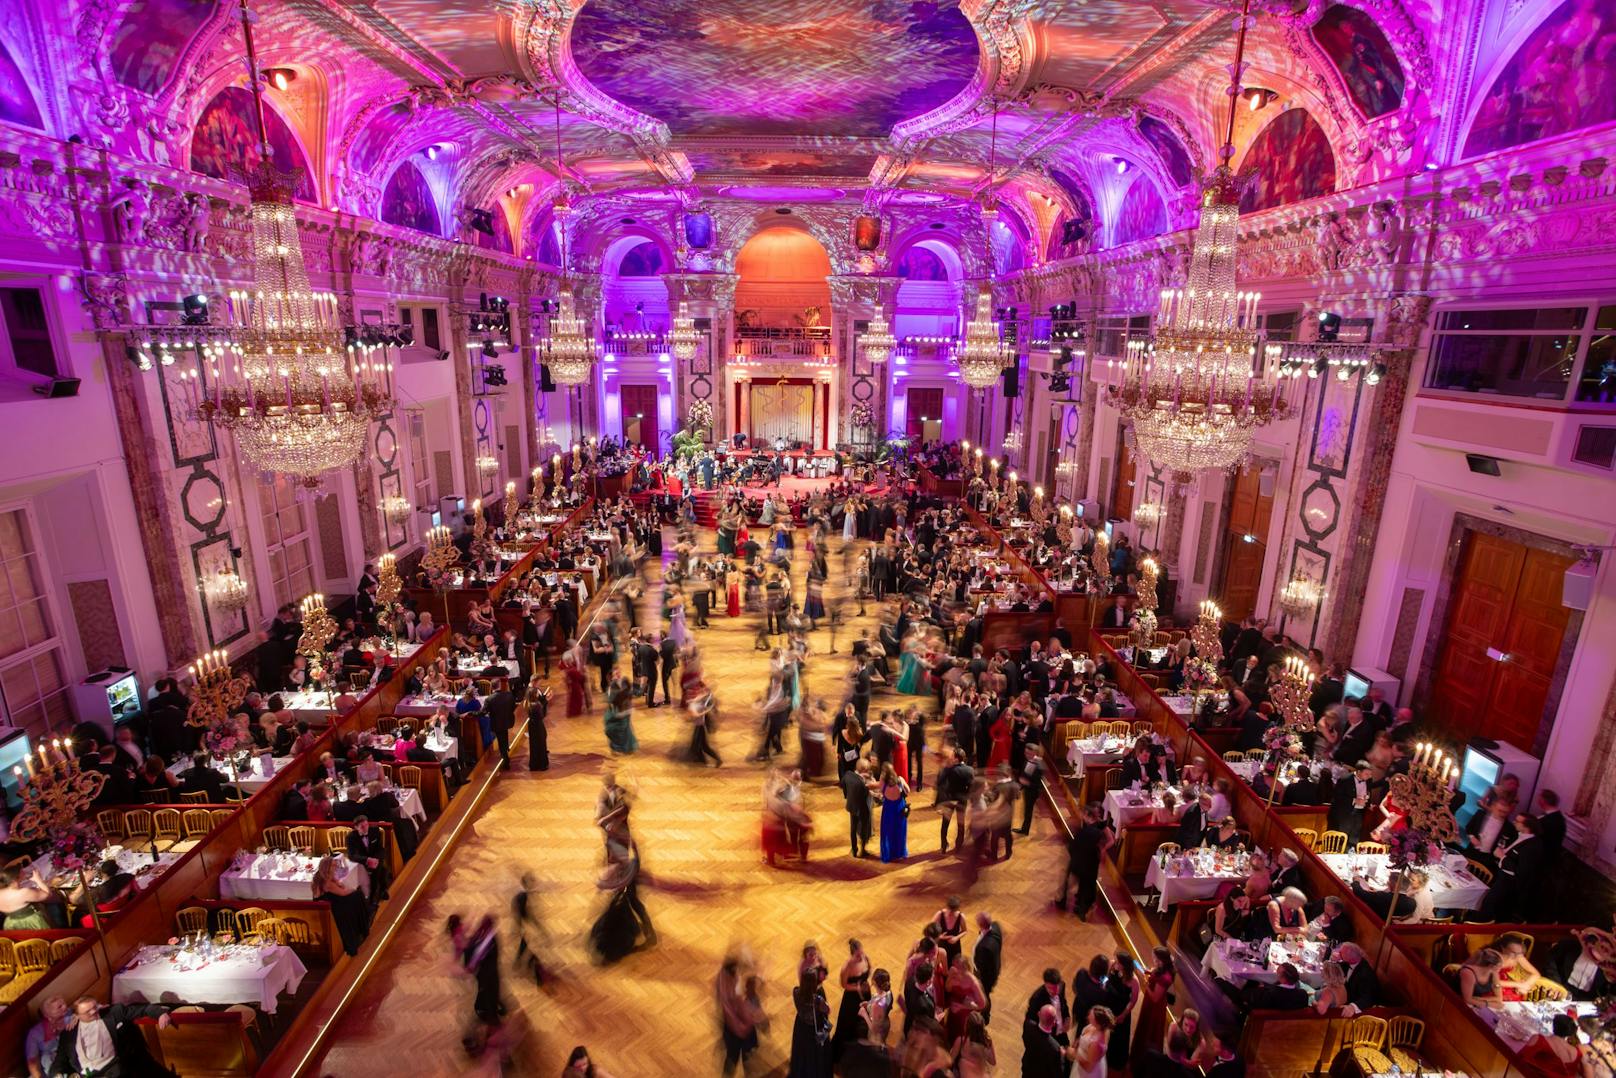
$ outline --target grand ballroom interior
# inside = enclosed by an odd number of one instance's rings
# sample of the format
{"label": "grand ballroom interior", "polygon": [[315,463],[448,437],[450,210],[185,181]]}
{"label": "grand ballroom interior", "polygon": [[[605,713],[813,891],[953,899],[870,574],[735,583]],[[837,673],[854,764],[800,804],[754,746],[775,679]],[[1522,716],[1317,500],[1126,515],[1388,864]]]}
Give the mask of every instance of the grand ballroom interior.
{"label": "grand ballroom interior", "polygon": [[5,0],[0,61],[0,1071],[22,1075],[984,1076],[1607,1076],[1616,1071],[1616,46],[1613,0]]}

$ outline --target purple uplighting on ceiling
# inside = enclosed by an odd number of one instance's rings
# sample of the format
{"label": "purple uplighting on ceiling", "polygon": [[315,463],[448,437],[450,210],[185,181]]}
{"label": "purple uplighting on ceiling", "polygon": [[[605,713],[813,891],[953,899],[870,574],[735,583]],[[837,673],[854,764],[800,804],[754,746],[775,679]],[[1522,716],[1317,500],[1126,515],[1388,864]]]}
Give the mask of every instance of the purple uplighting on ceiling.
{"label": "purple uplighting on ceiling", "polygon": [[599,89],[638,110],[663,121],[677,134],[701,134],[885,136],[895,124],[938,108],[966,88],[977,67],[979,47],[974,30],[954,2],[916,0],[857,5],[818,0],[589,0],[574,22],[571,37],[573,57],[580,71]]}
{"label": "purple uplighting on ceiling", "polygon": [[731,186],[723,189],[722,193],[729,197],[751,201],[789,203],[833,201],[842,197],[846,192],[841,188],[821,187],[750,186]]}

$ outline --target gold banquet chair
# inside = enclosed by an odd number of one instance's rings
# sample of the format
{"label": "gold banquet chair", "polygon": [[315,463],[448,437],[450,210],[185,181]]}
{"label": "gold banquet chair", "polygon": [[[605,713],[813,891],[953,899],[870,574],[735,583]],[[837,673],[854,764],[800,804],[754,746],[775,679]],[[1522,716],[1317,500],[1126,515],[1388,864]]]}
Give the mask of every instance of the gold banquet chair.
{"label": "gold banquet chair", "polygon": [[180,908],[175,917],[178,935],[188,935],[207,932],[209,916],[206,907],[192,907]]}
{"label": "gold banquet chair", "polygon": [[1367,1048],[1379,1051],[1386,1039],[1388,1022],[1376,1016],[1362,1015],[1353,1019],[1347,1028],[1343,1038],[1343,1047],[1352,1049]]}
{"label": "gold banquet chair", "polygon": [[260,921],[271,918],[269,911],[263,908],[255,907],[246,907],[235,911],[235,930],[238,937],[244,938],[256,932]]}
{"label": "gold banquet chair", "polygon": [[179,810],[172,808],[163,808],[152,812],[154,843],[170,850],[183,840],[182,819]]}
{"label": "gold banquet chair", "polygon": [[309,825],[302,825],[288,828],[285,848],[313,856],[318,829]]}
{"label": "gold banquet chair", "polygon": [[1344,854],[1346,851],[1348,835],[1344,832],[1331,830],[1327,830],[1319,838],[1316,852],[1322,854]]}
{"label": "gold banquet chair", "polygon": [[1310,850],[1316,849],[1318,841],[1318,835],[1315,829],[1308,828],[1293,828],[1293,832],[1296,836],[1298,840],[1302,843]]}
{"label": "gold banquet chair", "polygon": [[1397,1015],[1388,1020],[1385,1051],[1395,1065],[1406,1074],[1419,1074],[1421,1070],[1417,1052],[1422,1042],[1425,1025],[1421,1019],[1406,1015]]}
{"label": "gold banquet chair", "polygon": [[262,844],[272,850],[278,851],[291,849],[289,834],[289,828],[285,825],[271,825],[264,829],[262,837]]}
{"label": "gold banquet chair", "polygon": [[1388,848],[1387,844],[1373,841],[1359,841],[1354,848],[1355,854],[1366,854],[1383,855],[1388,852]]}
{"label": "gold banquet chair", "polygon": [[184,812],[182,817],[186,840],[198,841],[205,837],[214,827],[215,822],[210,812],[205,809],[189,809]]}
{"label": "gold banquet chair", "polygon": [[79,937],[55,939],[51,943],[51,960],[53,964],[67,959],[77,947],[80,941]]}

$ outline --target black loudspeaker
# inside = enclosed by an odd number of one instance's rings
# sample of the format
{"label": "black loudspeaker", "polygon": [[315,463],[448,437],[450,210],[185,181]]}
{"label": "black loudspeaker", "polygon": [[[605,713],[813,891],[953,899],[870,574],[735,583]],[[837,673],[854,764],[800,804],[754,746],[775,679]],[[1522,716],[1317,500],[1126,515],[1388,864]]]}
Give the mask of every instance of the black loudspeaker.
{"label": "black loudspeaker", "polygon": [[1003,370],[1003,396],[1007,399],[1013,399],[1019,397],[1019,360]]}
{"label": "black loudspeaker", "polygon": [[540,390],[547,393],[556,391],[556,385],[553,381],[548,364],[541,364],[540,369]]}
{"label": "black loudspeaker", "polygon": [[1501,476],[1500,459],[1480,454],[1465,454],[1466,462],[1470,472],[1492,476]]}
{"label": "black loudspeaker", "polygon": [[35,385],[32,392],[50,399],[78,396],[81,380],[77,378],[53,378],[47,385]]}

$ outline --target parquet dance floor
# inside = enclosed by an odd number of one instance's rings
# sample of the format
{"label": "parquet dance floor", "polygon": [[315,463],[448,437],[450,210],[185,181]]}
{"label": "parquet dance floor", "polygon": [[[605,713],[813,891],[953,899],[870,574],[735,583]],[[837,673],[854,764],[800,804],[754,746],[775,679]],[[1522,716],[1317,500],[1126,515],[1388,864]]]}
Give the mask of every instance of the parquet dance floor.
{"label": "parquet dance floor", "polygon": [[[1021,1015],[1046,966],[1057,966],[1066,978],[1095,952],[1115,949],[1113,933],[1049,908],[1066,859],[1055,823],[1044,809],[1010,861],[987,865],[975,885],[967,887],[959,855],[938,855],[938,813],[930,807],[935,756],[928,753],[925,790],[914,798],[907,863],[887,865],[848,857],[846,816],[833,773],[806,794],[817,827],[809,863],[771,869],[761,862],[759,834],[763,766],[744,762],[757,745],[756,700],[768,685],[767,655],[752,648],[756,615],[744,613],[695,632],[722,708],[716,743],[725,766],[705,770],[669,757],[688,741],[688,728],[675,708],[636,706],[633,721],[642,749],[619,765],[621,780],[635,793],[632,821],[645,868],[641,892],[660,939],[613,966],[596,967],[585,953],[585,933],[605,902],[596,886],[603,846],[592,816],[606,751],[597,693],[594,713],[567,721],[559,675],[550,722],[551,770],[536,775],[525,770],[525,740],[513,753],[513,768],[383,958],[385,968],[342,1019],[322,1072],[342,1076],[470,1073],[494,1063],[467,1061],[459,1040],[470,1020],[473,985],[453,968],[443,926],[447,915],[492,912],[507,926],[519,875],[530,870],[540,882],[539,914],[549,933],[542,958],[558,976],[542,989],[508,971],[505,985],[517,1043],[506,1073],[558,1075],[572,1046],[582,1044],[616,1078],[717,1074],[720,1065],[712,980],[727,949],[745,943],[761,966],[772,1025],[748,1070],[753,1075],[785,1075],[792,1028],[790,990],[802,942],[817,939],[832,970],[827,987],[833,1015],[842,994],[834,983],[850,936],[860,937],[875,966],[890,970],[896,987],[909,949],[950,893],[961,893],[968,918],[985,908],[1004,926],[1004,966],[991,1025],[1001,1074],[1019,1074]],[[808,692],[838,707],[847,669],[847,646],[862,626],[875,630],[877,606],[838,633],[839,654],[830,656],[828,629],[811,634]],[[653,581],[642,600],[641,625],[655,626],[661,586]],[[915,702],[935,708],[931,697],[904,697],[878,690],[871,710]],[[800,596],[807,561],[798,530],[793,592]],[[840,557],[831,555],[831,593],[840,588]],[[501,939],[508,970],[514,946],[509,932]],[[795,759],[795,726],[786,736]]]}

